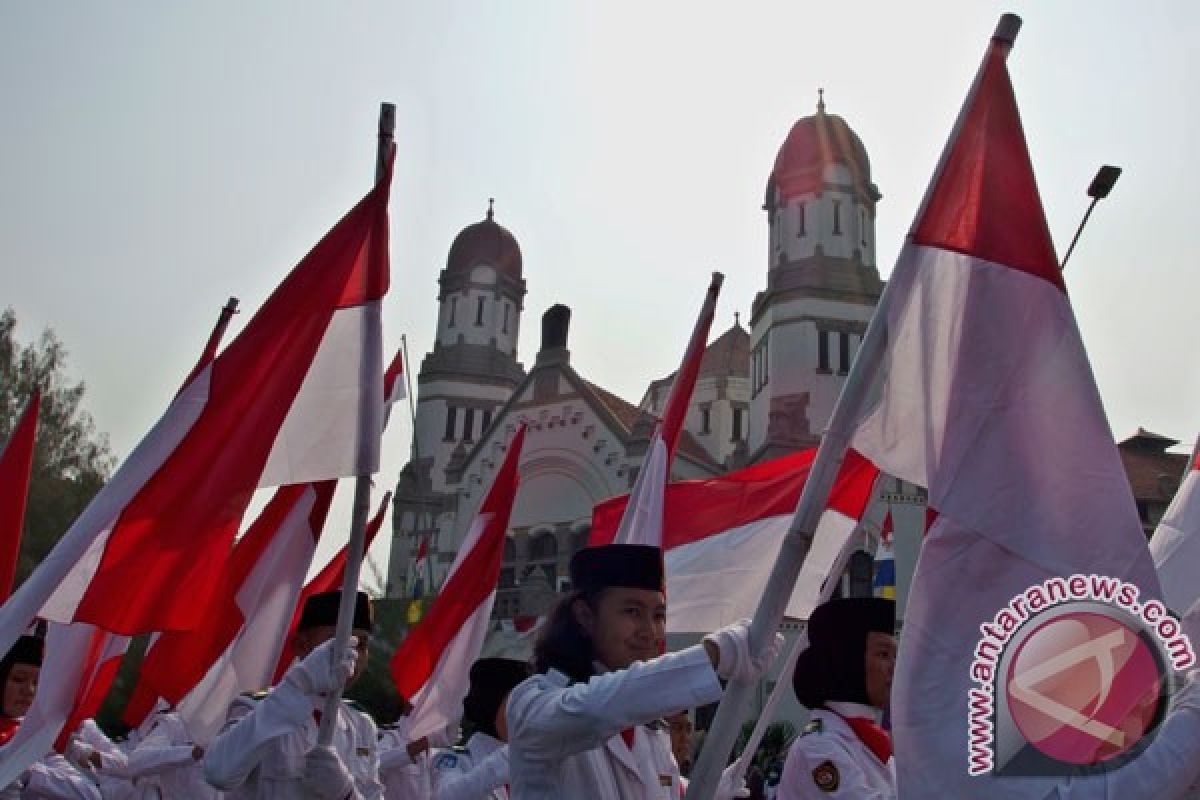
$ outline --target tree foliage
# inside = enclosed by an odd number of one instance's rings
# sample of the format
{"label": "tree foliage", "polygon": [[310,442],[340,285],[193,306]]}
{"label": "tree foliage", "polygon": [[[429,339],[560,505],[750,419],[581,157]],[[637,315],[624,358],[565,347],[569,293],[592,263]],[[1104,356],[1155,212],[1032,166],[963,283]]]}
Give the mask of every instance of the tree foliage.
{"label": "tree foliage", "polygon": [[11,308],[0,312],[0,443],[7,442],[35,387],[40,385],[43,392],[17,578],[19,584],[45,556],[108,478],[114,463],[106,436],[97,432],[91,415],[81,408],[86,386],[83,382],[71,383],[66,374],[67,349],[49,327],[34,340],[23,345],[16,339],[17,317]]}

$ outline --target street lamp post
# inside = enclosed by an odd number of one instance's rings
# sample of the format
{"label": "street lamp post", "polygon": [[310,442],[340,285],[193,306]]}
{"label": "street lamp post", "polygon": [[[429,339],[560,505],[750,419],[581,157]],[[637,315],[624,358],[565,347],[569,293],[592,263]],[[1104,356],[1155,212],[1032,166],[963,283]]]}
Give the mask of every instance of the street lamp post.
{"label": "street lamp post", "polygon": [[1109,165],[1103,165],[1097,172],[1087,191],[1088,196],[1093,198],[1084,215],[1061,263],[1060,269],[1064,269],[1087,222],[1094,208],[1100,199],[1107,197],[1122,172],[1121,168]]}

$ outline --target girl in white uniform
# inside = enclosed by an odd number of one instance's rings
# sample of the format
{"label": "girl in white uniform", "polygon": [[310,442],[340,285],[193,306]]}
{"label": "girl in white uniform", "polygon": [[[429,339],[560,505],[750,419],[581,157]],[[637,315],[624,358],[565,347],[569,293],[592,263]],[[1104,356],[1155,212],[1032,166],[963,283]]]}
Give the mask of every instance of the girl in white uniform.
{"label": "girl in white uniform", "polygon": [[778,652],[783,640],[778,634],[758,660],[749,656],[747,624],[740,623],[712,634],[700,645],[663,656],[666,611],[661,553],[657,548],[637,545],[611,545],[582,549],[571,559],[570,572],[574,592],[562,600],[551,614],[535,649],[535,676],[514,688],[507,705],[511,800],[679,800],[682,787],[665,725],[648,726],[670,713],[714,702],[723,693],[718,678],[757,680]]}

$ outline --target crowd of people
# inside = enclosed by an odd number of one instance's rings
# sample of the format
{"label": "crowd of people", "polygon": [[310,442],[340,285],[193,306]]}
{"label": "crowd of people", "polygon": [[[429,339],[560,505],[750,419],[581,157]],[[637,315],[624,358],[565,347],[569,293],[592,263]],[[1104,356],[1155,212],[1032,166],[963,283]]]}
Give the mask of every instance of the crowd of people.
{"label": "crowd of people", "polygon": [[[724,681],[760,679],[784,643],[778,634],[759,656],[750,652],[745,621],[713,632],[696,646],[665,653],[666,607],[662,558],[656,547],[619,544],[582,549],[570,563],[573,592],[561,598],[542,628],[531,662],[485,657],[473,663],[459,727],[413,741],[407,734],[407,715],[381,730],[370,716],[345,699],[340,703],[331,747],[317,744],[324,698],[351,684],[363,671],[373,627],[371,603],[363,593],[356,598],[351,645],[334,653],[339,592],[317,595],[306,601],[293,642],[296,659],[276,686],[237,698],[220,733],[205,747],[195,741],[182,715],[162,707],[120,744],[113,744],[90,719],[72,734],[64,752],[50,752],[0,794],[0,798],[258,800],[294,798],[321,800],[674,800],[683,797],[690,760],[691,710],[721,699]],[[887,599],[836,599],[819,607],[808,622],[809,645],[796,662],[792,683],[798,700],[811,711],[811,720],[792,744],[768,791],[774,798],[896,798],[895,762],[885,722],[897,649],[894,602]],[[9,740],[33,702],[44,650],[39,636],[23,636],[0,663],[3,691],[0,742]],[[742,779],[729,768],[716,791],[718,799],[751,797]]]}

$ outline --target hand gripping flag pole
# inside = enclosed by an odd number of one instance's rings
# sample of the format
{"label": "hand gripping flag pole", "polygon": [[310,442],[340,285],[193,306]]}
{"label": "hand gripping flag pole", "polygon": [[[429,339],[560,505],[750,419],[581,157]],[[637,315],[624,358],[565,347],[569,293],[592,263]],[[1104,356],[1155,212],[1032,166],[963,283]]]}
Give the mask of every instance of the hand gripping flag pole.
{"label": "hand gripping flag pole", "polygon": [[[838,398],[790,527],[751,624],[749,645],[752,652],[762,652],[763,646],[779,627],[798,575],[812,543],[817,524],[846,453],[856,420],[880,371],[888,336],[886,322],[893,282],[889,281],[884,290],[858,353]],[[722,699],[685,796],[686,800],[713,797],[723,769],[741,726],[742,719],[755,687],[751,682],[731,681]],[[944,149],[914,221],[914,227],[922,219],[978,89],[988,58],[986,54]],[[1011,49],[1021,25],[1021,19],[1012,13],[1001,17],[989,45],[988,54],[995,48],[1005,55]]]}
{"label": "hand gripping flag pole", "polygon": [[[356,478],[350,536],[334,644],[330,658],[337,660],[348,645],[351,636],[356,596],[365,549],[366,524],[370,511],[371,475],[360,474]],[[376,166],[376,183],[383,182],[389,169],[395,129],[395,105],[383,102],[380,109]],[[318,746],[331,747],[341,698],[341,690],[329,694],[326,699],[318,734]],[[365,447],[367,437],[379,433],[359,430],[359,448]],[[382,366],[368,363],[364,359],[364,370]],[[371,402],[365,391],[360,401],[364,404]],[[362,375],[362,384],[369,384],[368,376]],[[370,416],[363,414],[364,420]]]}

